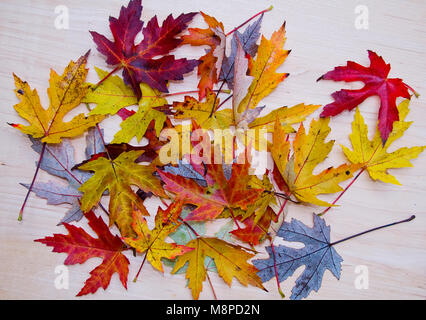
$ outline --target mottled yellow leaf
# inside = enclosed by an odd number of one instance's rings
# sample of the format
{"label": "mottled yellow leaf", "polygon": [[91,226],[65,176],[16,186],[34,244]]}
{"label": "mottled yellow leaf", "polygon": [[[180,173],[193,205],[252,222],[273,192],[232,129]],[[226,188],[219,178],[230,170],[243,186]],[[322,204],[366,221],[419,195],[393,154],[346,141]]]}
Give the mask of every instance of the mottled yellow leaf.
{"label": "mottled yellow leaf", "polygon": [[[328,125],[329,118],[324,119],[312,120],[308,134],[306,134],[303,124],[301,124],[295,138],[293,144],[294,154],[287,161],[288,149],[288,143],[279,143],[273,146],[271,150],[278,149],[273,152],[273,157],[290,193],[294,195],[299,201],[313,204],[321,206],[331,206],[331,204],[317,198],[317,195],[322,194],[336,193],[343,190],[339,185],[340,182],[344,181],[353,176],[353,173],[358,170],[361,166],[357,164],[343,164],[336,168],[330,167],[317,175],[313,173],[316,166],[325,160],[334,145],[334,141],[325,142],[325,140],[331,130]],[[284,173],[282,173],[283,168],[283,164],[286,164]]]}
{"label": "mottled yellow leaf", "polygon": [[228,129],[232,123],[232,110],[228,109],[218,111],[212,110],[216,109],[220,101],[219,99],[216,99],[216,104],[213,109],[213,105],[216,95],[211,90],[207,89],[206,101],[202,102],[190,96],[186,96],[184,102],[175,102],[172,108],[176,111],[175,116],[176,119],[194,119],[200,127],[207,130],[214,129]]}
{"label": "mottled yellow leaf", "polygon": [[176,230],[179,224],[174,224],[169,221],[164,223],[165,212],[159,207],[155,220],[155,226],[153,230],[149,229],[146,221],[139,210],[134,210],[133,215],[133,221],[132,226],[137,236],[136,238],[129,238],[125,237],[123,240],[129,245],[134,248],[139,252],[142,253],[146,252],[146,259],[150,262],[153,267],[164,273],[161,258],[173,259],[193,249],[191,248],[173,243],[165,242],[165,239],[168,235]]}
{"label": "mottled yellow leaf", "polygon": [[14,74],[16,88],[15,92],[20,102],[14,106],[19,115],[30,123],[28,126],[20,124],[12,124],[12,126],[17,128],[24,133],[31,135],[35,138],[41,138],[41,141],[47,143],[57,143],[61,142],[62,138],[69,138],[77,136],[83,133],[89,128],[94,126],[104,118],[102,115],[94,115],[86,117],[83,113],[76,116],[69,122],[63,122],[63,118],[72,110],[78,106],[83,98],[86,94],[88,86],[85,82],[88,70],[85,67],[89,53],[79,58],[75,64],[72,60],[64,71],[63,75],[59,76],[54,70],[51,70],[49,85],[47,91],[50,102],[49,108],[45,109],[41,106],[39,97],[36,90],[31,90],[29,85]]}

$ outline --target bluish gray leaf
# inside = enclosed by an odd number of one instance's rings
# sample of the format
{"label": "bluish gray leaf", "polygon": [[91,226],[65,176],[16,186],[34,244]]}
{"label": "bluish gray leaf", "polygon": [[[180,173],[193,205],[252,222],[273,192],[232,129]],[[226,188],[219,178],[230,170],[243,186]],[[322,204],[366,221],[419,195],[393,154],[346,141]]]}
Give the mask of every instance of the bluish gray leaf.
{"label": "bluish gray leaf", "polygon": [[[66,213],[64,217],[59,224],[64,222],[69,223],[75,221],[79,221],[83,217],[83,213],[80,209],[79,198],[81,197],[81,193],[77,189],[50,181],[46,183],[44,182],[36,182],[33,186],[32,191],[39,197],[47,200],[47,204],[54,205],[66,203],[73,205]],[[30,184],[25,184],[21,183],[24,187],[29,188]]]}
{"label": "bluish gray leaf", "polygon": [[198,183],[200,186],[205,187],[207,186],[207,182],[205,181],[204,177],[193,168],[191,164],[184,162],[180,160],[177,167],[171,166],[173,165],[168,165],[164,167],[164,171],[172,174],[177,175],[184,177],[188,179],[191,179]]}
{"label": "bluish gray leaf", "polygon": [[[47,204],[51,205],[64,204],[62,203],[74,204],[81,197],[81,193],[76,189],[69,186],[65,186],[61,184],[51,181],[47,182],[38,182],[34,183],[32,190],[39,198],[47,199]],[[29,188],[30,184],[21,183],[24,187]]]}
{"label": "bluish gray leaf", "polygon": [[[60,144],[48,145],[47,146],[41,162],[40,169],[41,169],[53,175],[67,180],[71,186],[77,189],[81,184],[91,177],[91,173],[78,170],[71,171],[71,169],[75,164],[74,149],[68,139],[64,139]],[[39,140],[29,137],[33,144],[32,145],[33,150],[40,154],[42,148],[42,144]]]}
{"label": "bluish gray leaf", "polygon": [[229,88],[233,88],[234,67],[234,63],[237,50],[237,38],[239,39],[243,47],[244,51],[253,57],[256,55],[258,47],[257,42],[260,36],[260,28],[263,17],[263,13],[256,22],[248,26],[242,34],[237,30],[234,34],[231,43],[231,52],[229,57],[225,56],[223,62],[220,76],[220,80],[225,80],[227,83]]}
{"label": "bluish gray leaf", "polygon": [[[298,278],[292,292],[290,299],[298,300],[307,297],[312,290],[318,291],[321,286],[323,275],[326,269],[330,270],[334,276],[338,279],[340,278],[342,258],[330,244],[330,227],[325,225],[325,220],[314,214],[314,224],[313,229],[294,219],[289,223],[285,222],[278,231],[277,235],[287,241],[300,242],[305,245],[302,249],[297,249],[281,245],[275,247],[275,256],[278,278],[281,283],[289,277],[300,267],[304,265],[306,266],[303,272]],[[253,264],[259,269],[258,273],[263,283],[275,277],[274,260],[271,246],[266,248],[269,255],[268,259],[253,260]]]}
{"label": "bluish gray leaf", "polygon": [[99,128],[95,127],[89,130],[87,135],[86,136],[86,147],[85,151],[86,157],[88,160],[91,156],[101,152],[104,152],[105,150],[103,139],[104,130],[100,128],[100,133],[98,129]]}
{"label": "bluish gray leaf", "polygon": [[70,209],[66,212],[64,217],[62,219],[58,224],[59,225],[63,223],[70,223],[74,221],[78,221],[84,216],[83,213],[80,208],[80,203],[77,201],[75,201],[75,202]]}

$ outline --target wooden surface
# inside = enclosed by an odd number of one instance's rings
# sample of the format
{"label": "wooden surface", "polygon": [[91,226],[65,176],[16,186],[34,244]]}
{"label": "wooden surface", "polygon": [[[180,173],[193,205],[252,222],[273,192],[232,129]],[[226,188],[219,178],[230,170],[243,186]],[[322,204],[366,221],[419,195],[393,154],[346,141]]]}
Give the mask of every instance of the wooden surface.
{"label": "wooden surface", "polygon": [[[128,1],[81,1],[1,0],[0,5],[0,90],[1,94],[0,125],[0,298],[72,299],[82,286],[91,269],[101,262],[93,258],[83,265],[69,267],[70,286],[68,290],[57,290],[54,285],[55,267],[63,263],[66,254],[50,253],[51,249],[32,241],[47,235],[63,232],[65,228],[55,226],[66,210],[66,206],[48,206],[44,200],[31,195],[21,223],[17,221],[18,212],[27,191],[17,183],[32,181],[37,155],[30,147],[29,139],[6,123],[22,121],[12,107],[17,101],[13,91],[12,71],[29,82],[32,88],[37,88],[44,106],[48,106],[47,89],[50,67],[61,73],[69,61],[92,49],[89,66],[105,67],[104,59],[96,50],[87,30],[94,30],[109,36],[108,15],[118,16],[120,6]],[[285,105],[291,106],[299,102],[325,104],[331,101],[330,93],[342,87],[355,88],[361,85],[314,81],[323,73],[350,59],[368,65],[367,48],[376,51],[392,64],[391,76],[402,78],[422,95],[417,99],[413,99],[408,119],[415,121],[405,135],[392,148],[425,144],[426,132],[426,2],[422,0],[414,1],[304,1],[182,0],[164,1],[144,0],[143,20],[147,20],[156,13],[163,20],[168,14],[202,10],[224,22],[226,30],[230,30],[255,13],[274,4],[274,10],[266,14],[261,30],[268,38],[286,19],[288,39],[285,48],[293,51],[280,70],[292,74],[264,101],[268,110]],[[373,181],[364,174],[340,201],[341,206],[329,212],[324,218],[332,227],[331,241],[337,240],[372,227],[403,219],[415,213],[417,218],[412,222],[369,234],[338,245],[336,249],[344,259],[341,278],[338,282],[327,270],[320,291],[310,295],[310,299],[424,299],[426,295],[426,154],[413,161],[414,168],[391,170],[404,186],[395,186]],[[143,257],[128,257],[131,261],[128,290],[123,289],[115,274],[109,288],[80,299],[190,299],[191,295],[183,275],[170,275],[169,270],[163,275],[146,264],[137,283],[131,282]],[[243,287],[234,279],[231,290],[216,274],[210,274],[217,296],[221,299],[280,299],[274,279],[265,284],[270,293],[251,287]],[[337,165],[344,160],[339,144],[349,146],[348,136],[354,113],[345,112],[331,120],[332,132],[329,138],[336,139],[336,145],[323,167]],[[370,98],[359,108],[373,133],[377,117],[377,98]],[[54,28],[55,7],[67,3],[70,19],[69,30],[58,30]],[[355,6],[365,4],[369,10],[369,30],[355,29]],[[312,225],[312,212],[319,212],[318,208],[291,206],[287,218],[295,217]],[[355,267],[363,264],[369,269],[369,290],[355,289]],[[171,84],[171,92],[196,89],[196,76],[193,72],[184,82]],[[106,140],[110,141],[120,122],[118,118],[111,118],[101,124],[106,130]],[[198,58],[204,49],[185,46],[177,50],[175,55]],[[78,161],[83,159],[83,137],[73,140]],[[294,276],[281,284],[287,297],[297,276],[302,272],[302,267]],[[212,298],[212,291],[205,281],[201,299]],[[42,171],[37,180],[54,179]],[[88,80],[96,81],[95,71],[91,68]],[[203,26],[199,16],[193,24]]]}

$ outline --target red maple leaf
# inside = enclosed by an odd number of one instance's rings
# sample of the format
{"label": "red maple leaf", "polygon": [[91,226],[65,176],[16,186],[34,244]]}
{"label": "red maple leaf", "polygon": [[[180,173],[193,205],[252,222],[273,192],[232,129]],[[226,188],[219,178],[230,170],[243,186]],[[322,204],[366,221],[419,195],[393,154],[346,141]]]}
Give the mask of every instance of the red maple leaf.
{"label": "red maple leaf", "polygon": [[111,65],[117,66],[114,71],[123,68],[123,77],[125,82],[131,86],[140,99],[141,93],[139,86],[141,82],[147,83],[151,87],[163,92],[168,92],[167,85],[168,80],[182,80],[184,74],[190,72],[199,64],[198,60],[177,59],[168,53],[179,46],[184,41],[176,36],[186,29],[188,24],[197,13],[182,14],[175,19],[171,14],[166,18],[160,28],[156,15],[151,19],[142,31],[143,39],[139,44],[135,44],[135,38],[142,29],[144,23],[140,20],[142,9],[141,0],[131,0],[127,7],[122,6],[119,18],[109,17],[110,27],[114,41],[110,41],[104,36],[94,31],[90,32],[99,52],[106,56],[106,62]]}
{"label": "red maple leaf", "polygon": [[112,235],[108,227],[104,222],[101,217],[96,217],[94,213],[91,211],[85,214],[89,225],[98,236],[100,238],[94,238],[81,228],[65,223],[63,224],[69,233],[68,235],[58,234],[54,234],[53,237],[47,237],[43,239],[33,240],[54,248],[52,252],[65,253],[69,254],[64,263],[66,265],[81,264],[94,257],[98,257],[103,259],[102,263],[90,272],[91,276],[86,281],[84,286],[76,296],[81,296],[90,293],[95,293],[99,287],[107,288],[114,273],[118,273],[123,286],[127,289],[127,281],[129,260],[121,252],[127,248],[117,235]]}
{"label": "red maple leaf", "polygon": [[198,206],[184,219],[198,221],[208,219],[214,219],[226,208],[230,209],[235,208],[247,209],[247,206],[255,202],[256,200],[264,190],[260,189],[248,188],[248,183],[250,178],[249,171],[250,163],[241,164],[233,163],[231,176],[228,181],[225,175],[222,164],[211,164],[197,165],[191,163],[194,169],[204,177],[208,187],[202,187],[193,180],[159,170],[157,170],[163,182],[165,183],[164,188],[176,195],[175,201],[181,201],[186,204],[192,204]]}
{"label": "red maple leaf", "polygon": [[339,66],[320,77],[317,81],[322,80],[329,80],[350,82],[357,81],[362,81],[366,85],[362,88],[357,90],[348,90],[344,89],[333,93],[332,95],[334,102],[325,106],[320,116],[323,117],[335,116],[345,110],[352,110],[369,97],[377,95],[379,96],[381,103],[378,117],[379,125],[382,141],[385,142],[393,128],[393,123],[399,120],[398,111],[396,105],[396,97],[402,97],[408,99],[410,98],[409,90],[417,95],[416,92],[399,78],[388,78],[391,66],[385,62],[381,56],[379,56],[374,52],[369,50],[368,52],[370,63],[370,67],[365,67],[349,60],[346,66]]}
{"label": "red maple leaf", "polygon": [[[252,245],[258,245],[268,234],[268,230],[270,226],[271,222],[276,216],[273,210],[269,206],[265,213],[262,217],[257,224],[254,224],[254,214],[243,221],[246,227],[244,228],[239,228],[230,232],[232,234],[240,240],[248,243]],[[237,218],[241,221],[241,216]]]}

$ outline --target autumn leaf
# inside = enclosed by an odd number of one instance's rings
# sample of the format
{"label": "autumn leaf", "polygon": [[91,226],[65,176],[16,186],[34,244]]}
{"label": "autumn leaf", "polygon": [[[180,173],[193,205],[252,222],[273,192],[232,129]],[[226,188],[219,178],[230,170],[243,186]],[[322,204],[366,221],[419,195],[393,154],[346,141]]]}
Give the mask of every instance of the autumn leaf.
{"label": "autumn leaf", "polygon": [[189,34],[182,36],[183,44],[189,44],[193,46],[197,46],[206,45],[210,47],[210,49],[205,55],[200,58],[200,63],[198,67],[198,74],[201,78],[198,86],[199,90],[199,99],[201,102],[208,92],[208,89],[212,90],[214,84],[218,83],[218,74],[222,67],[222,63],[225,55],[226,39],[224,32],[224,27],[222,23],[217,21],[216,19],[202,12],[200,12],[208,26],[208,29],[192,28],[188,28]]}
{"label": "autumn leaf", "polygon": [[155,132],[157,136],[159,136],[167,117],[164,113],[155,109],[155,107],[163,106],[167,104],[167,100],[161,96],[159,91],[150,87],[146,84],[142,83],[140,87],[143,96],[140,100],[138,110],[135,114],[131,115],[120,124],[121,130],[116,133],[112,142],[113,143],[128,143],[135,135],[139,143],[144,136],[148,127],[152,121],[155,121]]}
{"label": "autumn leaf", "polygon": [[78,167],[78,169],[86,171],[93,171],[94,175],[82,185],[79,189],[83,194],[81,201],[81,208],[83,212],[90,211],[93,207],[97,205],[103,193],[108,189],[110,194],[109,207],[110,214],[109,219],[110,226],[116,222],[123,237],[133,236],[132,219],[133,206],[135,206],[145,215],[149,215],[143,204],[143,202],[132,189],[131,186],[136,186],[146,192],[151,192],[156,195],[166,197],[159,180],[153,174],[155,170],[152,166],[139,165],[134,162],[144,151],[131,151],[121,153],[116,159],[112,160],[101,157],[93,161],[88,162]]}
{"label": "autumn leaf", "polygon": [[393,123],[399,120],[396,100],[399,96],[408,99],[410,98],[409,90],[417,95],[415,91],[398,78],[388,78],[390,70],[390,64],[386,64],[382,57],[369,50],[368,52],[370,63],[370,67],[365,67],[349,60],[346,66],[337,67],[323,75],[317,80],[327,80],[351,82],[357,81],[361,81],[365,84],[363,88],[355,90],[348,90],[344,89],[333,93],[332,95],[334,102],[325,106],[320,116],[325,117],[335,116],[345,110],[351,110],[355,108],[369,97],[377,95],[380,99],[381,103],[378,116],[378,127],[384,144],[392,131]]}
{"label": "autumn leaf", "polygon": [[384,146],[378,130],[373,139],[369,141],[368,134],[368,129],[358,108],[357,107],[352,127],[352,132],[350,136],[350,140],[352,144],[353,151],[346,147],[342,146],[345,155],[349,161],[355,164],[361,164],[367,171],[372,179],[395,184],[400,185],[399,181],[392,175],[387,172],[388,169],[396,168],[413,167],[409,160],[416,158],[426,148],[425,146],[408,148],[404,147],[390,153],[386,150],[391,146],[391,144],[401,137],[413,122],[404,121],[409,111],[409,100],[405,100],[398,105],[399,120],[394,122],[392,131],[389,136]]}
{"label": "autumn leaf", "polygon": [[20,124],[10,124],[14,127],[17,128],[22,132],[41,139],[43,143],[57,143],[61,142],[62,138],[69,138],[77,136],[83,133],[89,128],[94,126],[105,117],[98,115],[86,116],[83,114],[76,115],[70,122],[63,122],[64,117],[72,110],[78,106],[86,94],[88,86],[85,82],[88,70],[85,67],[89,53],[88,51],[84,56],[80,57],[75,64],[72,60],[64,71],[63,75],[59,76],[55,71],[51,70],[48,92],[50,103],[49,107],[45,110],[41,105],[37,91],[31,89],[27,82],[23,81],[14,74],[15,84],[16,87],[15,92],[20,102],[14,106],[19,115],[29,122],[28,126]]}
{"label": "autumn leaf", "polygon": [[208,173],[205,177],[207,183],[207,187],[200,186],[197,182],[183,177],[159,170],[157,170],[163,182],[165,183],[164,188],[176,195],[175,201],[183,201],[184,203],[196,205],[198,207],[188,215],[185,220],[194,220],[196,221],[208,219],[213,219],[220,215],[224,209],[240,208],[246,210],[249,205],[255,202],[263,191],[263,189],[247,188],[247,185],[250,179],[249,171],[250,163],[240,164],[233,163],[232,166],[232,174],[228,181],[225,175],[222,164],[205,164]]}
{"label": "autumn leaf", "polygon": [[[202,102],[190,96],[185,96],[185,102],[173,102],[174,116],[177,119],[194,119],[202,128],[207,130],[222,129],[228,129],[232,123],[232,111],[229,109],[225,109],[220,111],[214,112],[221,100],[216,98],[216,94],[209,89],[206,89],[206,98],[204,102]],[[214,102],[216,106],[212,106]]]}
{"label": "autumn leaf", "polygon": [[206,275],[206,270],[204,262],[207,256],[213,259],[216,265],[218,273],[230,287],[233,277],[236,277],[240,283],[246,286],[249,284],[264,289],[259,277],[256,275],[257,269],[246,261],[254,256],[254,255],[246,251],[240,246],[230,244],[222,240],[215,238],[199,237],[189,242],[186,246],[195,249],[186,253],[178,258],[172,273],[175,273],[188,262],[188,268],[186,273],[186,277],[189,281],[188,287],[191,289],[193,298],[198,300]]}
{"label": "autumn leaf", "polygon": [[133,215],[133,221],[132,226],[137,236],[136,238],[129,238],[125,237],[124,241],[139,252],[142,253],[146,252],[147,259],[153,267],[164,273],[161,259],[165,258],[169,259],[173,259],[193,249],[179,244],[165,242],[165,238],[168,236],[178,228],[179,224],[175,223],[172,223],[173,219],[176,223],[176,212],[180,213],[182,205],[182,203],[178,203],[178,208],[172,203],[165,212],[160,207],[155,218],[155,228],[152,230],[149,229],[146,221],[143,217],[141,212],[137,210],[134,210]]}
{"label": "autumn leaf", "polygon": [[284,50],[282,48],[286,39],[285,36],[285,22],[278,31],[274,32],[270,40],[267,40],[263,35],[257,53],[256,59],[250,58],[249,61],[249,75],[255,78],[254,79],[250,86],[246,95],[238,105],[237,110],[239,113],[243,113],[247,110],[255,108],[263,98],[270,94],[288,75],[287,73],[277,73],[276,71],[279,66],[284,62],[290,51]]}
{"label": "autumn leaf", "polygon": [[[123,76],[125,83],[132,87],[138,98],[141,98],[140,83],[144,83],[162,92],[168,92],[167,86],[168,80],[182,80],[184,74],[190,72],[200,63],[196,60],[177,59],[168,53],[182,44],[182,39],[176,37],[185,30],[196,13],[182,14],[175,19],[171,14],[166,18],[160,28],[156,15],[151,19],[143,29],[143,23],[140,19],[142,10],[141,0],[131,0],[127,7],[122,6],[119,18],[110,17],[110,28],[115,41],[110,41],[104,36],[91,30],[91,34],[99,52],[106,56],[106,61],[109,65],[116,66],[115,71],[123,68]],[[135,45],[135,37],[142,30],[143,40]]]}
{"label": "autumn leaf", "polygon": [[269,205],[267,208],[263,210],[262,214],[258,220],[258,221],[254,220],[257,218],[255,214],[253,214],[244,220],[245,228],[239,228],[235,230],[231,231],[231,233],[240,240],[248,243],[252,245],[258,245],[266,238],[271,222],[275,217],[276,215]]}
{"label": "autumn leaf", "polygon": [[342,258],[336,251],[330,242],[330,227],[325,225],[325,221],[316,215],[314,215],[314,225],[312,229],[294,218],[289,222],[285,222],[278,231],[277,235],[287,241],[303,243],[304,247],[300,249],[280,245],[275,247],[275,254],[270,246],[266,248],[270,258],[261,260],[263,259],[254,260],[253,263],[259,270],[258,274],[261,278],[262,282],[266,282],[275,276],[275,270],[277,270],[278,278],[280,283],[292,275],[301,266],[305,265],[305,269],[297,279],[290,298],[296,300],[307,297],[312,290],[318,291],[321,285],[324,272],[328,269],[338,279],[340,278]]}
{"label": "autumn leaf", "polygon": [[87,103],[92,103],[96,104],[96,107],[90,111],[89,115],[99,114],[104,115],[109,114],[113,115],[123,108],[138,104],[138,98],[131,88],[127,86],[119,76],[111,76],[107,78],[108,72],[96,67],[95,68],[100,80],[106,78],[103,82],[98,85],[94,84],[91,84],[87,93],[82,102]]}
{"label": "autumn leaf", "polygon": [[292,133],[293,131],[289,125],[302,122],[306,119],[307,116],[311,114],[322,105],[314,105],[301,103],[291,107],[286,107],[286,106],[275,109],[266,115],[261,117],[257,117],[254,121],[249,124],[249,128],[266,127],[268,131],[272,132],[277,118],[286,129],[286,133]]}
{"label": "autumn leaf", "polygon": [[333,141],[324,142],[331,130],[328,125],[329,118],[325,119],[312,120],[308,136],[306,133],[302,122],[300,126],[293,143],[294,155],[289,158],[288,156],[290,149],[289,142],[284,140],[280,132],[280,125],[277,121],[273,137],[272,155],[275,163],[285,183],[284,191],[291,193],[300,201],[321,206],[330,206],[330,204],[317,198],[317,195],[322,194],[334,193],[342,190],[339,183],[350,178],[361,166],[357,164],[343,164],[336,168],[330,167],[317,175],[313,174],[315,167],[324,160],[330,152],[335,142]]}
{"label": "autumn leaf", "polygon": [[96,217],[92,210],[85,214],[88,220],[88,224],[98,237],[94,238],[81,228],[65,223],[63,223],[69,234],[65,235],[61,234],[54,234],[53,236],[35,240],[53,248],[53,252],[64,253],[69,254],[63,264],[68,265],[81,264],[92,258],[102,258],[102,263],[89,273],[92,275],[86,281],[84,286],[76,296],[80,296],[95,292],[101,287],[106,290],[113,274],[117,273],[123,286],[127,289],[127,281],[129,260],[121,252],[127,248],[117,235],[112,235],[108,227],[103,221],[101,217]]}

